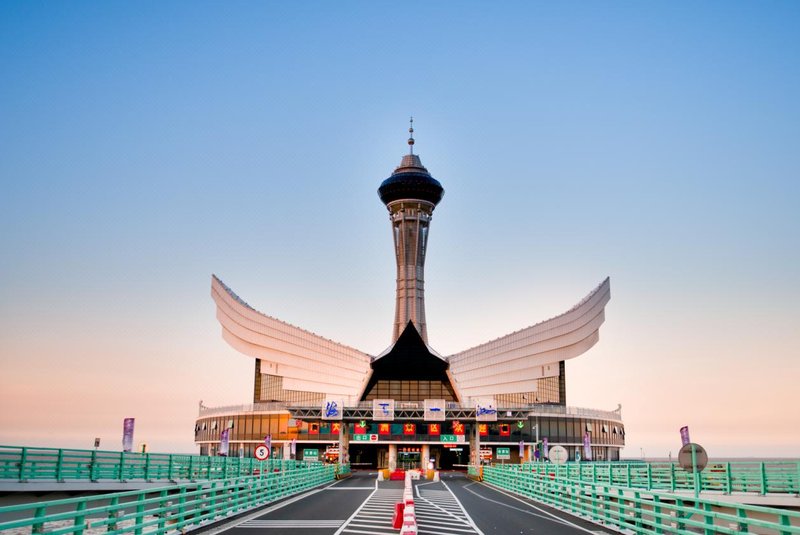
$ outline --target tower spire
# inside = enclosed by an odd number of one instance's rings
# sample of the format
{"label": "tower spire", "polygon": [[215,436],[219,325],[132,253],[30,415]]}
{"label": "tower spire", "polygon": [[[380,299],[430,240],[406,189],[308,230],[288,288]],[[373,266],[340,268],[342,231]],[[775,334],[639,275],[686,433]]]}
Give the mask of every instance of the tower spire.
{"label": "tower spire", "polygon": [[413,127],[413,116],[411,116],[410,119],[410,123],[409,132],[410,136],[408,140],[409,148],[410,151],[409,154],[413,155],[413,146],[415,142],[413,135],[414,130]]}

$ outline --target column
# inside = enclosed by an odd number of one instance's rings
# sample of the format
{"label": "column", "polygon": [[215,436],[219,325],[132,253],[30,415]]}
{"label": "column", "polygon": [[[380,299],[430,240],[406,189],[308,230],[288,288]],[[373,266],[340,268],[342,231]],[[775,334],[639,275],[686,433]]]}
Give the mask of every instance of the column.
{"label": "column", "polygon": [[428,467],[428,463],[430,455],[430,445],[426,444],[422,444],[421,465],[421,469],[424,474]]}
{"label": "column", "polygon": [[393,472],[396,468],[397,464],[397,444],[389,444],[389,453],[388,468]]}
{"label": "column", "polygon": [[339,464],[349,464],[349,438],[350,440],[349,426],[346,421],[342,421],[341,424],[339,436]]}

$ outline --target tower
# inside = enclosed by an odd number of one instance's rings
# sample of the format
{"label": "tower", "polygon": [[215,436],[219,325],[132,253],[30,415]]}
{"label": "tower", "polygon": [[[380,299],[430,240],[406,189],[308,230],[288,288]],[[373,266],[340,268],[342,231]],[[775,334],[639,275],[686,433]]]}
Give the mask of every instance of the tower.
{"label": "tower", "polygon": [[389,210],[395,248],[397,270],[395,315],[392,342],[396,342],[408,323],[412,322],[422,339],[427,345],[427,334],[424,303],[424,267],[429,227],[433,211],[442,198],[444,190],[440,183],[432,177],[422,164],[419,156],[414,154],[413,117],[409,131],[409,154],[403,156],[400,164],[378,189],[379,196]]}

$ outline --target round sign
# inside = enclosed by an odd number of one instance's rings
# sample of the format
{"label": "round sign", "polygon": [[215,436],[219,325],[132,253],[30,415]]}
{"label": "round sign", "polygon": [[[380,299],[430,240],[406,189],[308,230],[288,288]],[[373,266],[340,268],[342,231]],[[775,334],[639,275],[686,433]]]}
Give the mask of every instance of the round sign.
{"label": "round sign", "polygon": [[260,445],[255,448],[254,455],[256,459],[261,461],[266,460],[269,456],[269,449],[264,445]]}
{"label": "round sign", "polygon": [[697,471],[702,471],[706,466],[708,462],[708,456],[704,448],[698,444],[693,443],[689,443],[684,445],[679,452],[678,459],[679,464],[684,470],[693,471],[692,450],[694,447]]}
{"label": "round sign", "polygon": [[562,446],[559,445],[549,446],[548,459],[554,464],[562,464],[566,463],[569,457],[568,451]]}

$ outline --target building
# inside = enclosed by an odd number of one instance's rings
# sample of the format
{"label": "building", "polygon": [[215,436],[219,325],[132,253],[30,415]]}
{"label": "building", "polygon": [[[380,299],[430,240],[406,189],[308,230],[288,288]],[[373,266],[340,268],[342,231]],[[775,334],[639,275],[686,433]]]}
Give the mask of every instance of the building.
{"label": "building", "polygon": [[620,407],[610,412],[566,406],[565,360],[581,356],[597,342],[611,292],[608,277],[573,308],[555,317],[450,356],[440,356],[428,343],[424,301],[424,264],[432,213],[445,192],[441,184],[431,176],[414,151],[413,127],[409,129],[409,152],[377,192],[389,211],[397,263],[397,282],[392,344],[383,354],[373,356],[280,321],[249,306],[216,276],[212,276],[211,294],[215,302],[224,340],[233,348],[255,360],[253,404],[229,407],[201,407],[195,427],[195,440],[202,454],[219,454],[223,431],[227,435],[229,455],[249,455],[269,437],[272,456],[348,460],[355,467],[425,467],[448,468],[489,459],[516,462],[545,457],[550,446],[564,445],[571,459],[618,460],[625,434]]}

